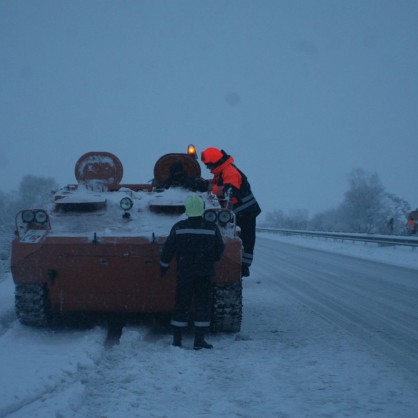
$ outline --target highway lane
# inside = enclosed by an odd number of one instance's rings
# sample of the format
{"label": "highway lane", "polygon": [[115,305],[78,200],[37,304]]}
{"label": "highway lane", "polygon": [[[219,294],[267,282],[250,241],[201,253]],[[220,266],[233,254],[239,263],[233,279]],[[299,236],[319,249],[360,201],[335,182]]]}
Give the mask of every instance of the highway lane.
{"label": "highway lane", "polygon": [[255,261],[252,271],[252,278],[271,281],[271,287],[277,287],[331,322],[339,326],[367,344],[373,349],[387,357],[390,361],[408,371],[411,376],[418,377],[418,271],[321,251],[309,249],[261,238],[257,242]]}

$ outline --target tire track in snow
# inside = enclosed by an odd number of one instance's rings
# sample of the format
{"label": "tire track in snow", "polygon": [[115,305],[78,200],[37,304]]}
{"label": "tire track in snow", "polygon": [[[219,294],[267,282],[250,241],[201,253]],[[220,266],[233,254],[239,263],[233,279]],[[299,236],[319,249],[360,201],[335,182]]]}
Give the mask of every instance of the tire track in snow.
{"label": "tire track in snow", "polygon": [[5,280],[0,281],[0,336],[1,336],[8,331],[16,320],[16,316],[14,308],[14,284],[12,280],[10,273]]}
{"label": "tire track in snow", "polygon": [[12,326],[15,321],[17,321],[16,314],[14,310],[9,310],[7,311],[3,311],[0,316],[0,337],[8,331]]}
{"label": "tire track in snow", "polygon": [[100,362],[105,350],[103,345],[105,332],[98,328],[82,331],[63,329],[48,330],[25,327],[15,321],[10,330],[1,337],[1,356],[8,359],[9,364],[1,367],[8,384],[2,388],[2,401],[0,405],[0,417],[17,418],[29,416],[33,418],[43,418],[47,416],[67,417],[68,412],[79,400],[83,391],[82,381],[85,375],[90,373]]}

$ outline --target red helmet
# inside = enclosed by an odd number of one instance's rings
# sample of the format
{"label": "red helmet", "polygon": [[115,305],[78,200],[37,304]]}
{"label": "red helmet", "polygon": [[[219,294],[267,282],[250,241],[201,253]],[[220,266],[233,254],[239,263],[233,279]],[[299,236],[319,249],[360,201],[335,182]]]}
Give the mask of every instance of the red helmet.
{"label": "red helmet", "polygon": [[201,153],[201,159],[204,164],[216,164],[224,155],[221,150],[217,149],[218,148],[210,147],[212,148],[208,148]]}

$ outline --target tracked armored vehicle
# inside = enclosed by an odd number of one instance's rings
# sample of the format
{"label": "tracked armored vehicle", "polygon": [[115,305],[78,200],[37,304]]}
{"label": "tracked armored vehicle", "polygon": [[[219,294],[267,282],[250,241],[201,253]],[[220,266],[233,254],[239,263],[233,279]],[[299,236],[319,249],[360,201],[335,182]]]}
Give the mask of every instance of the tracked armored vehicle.
{"label": "tracked armored vehicle", "polygon": [[[18,319],[25,325],[48,327],[64,316],[78,313],[116,315],[162,314],[171,312],[174,304],[175,282],[175,259],[165,278],[159,278],[159,262],[161,248],[173,224],[185,216],[184,201],[189,194],[196,193],[188,180],[201,178],[201,170],[195,153],[175,153],[162,156],[155,164],[153,181],[145,184],[122,184],[123,166],[115,155],[105,152],[90,152],[80,157],[75,166],[76,184],[71,184],[56,192],[47,208],[24,209],[17,213],[15,238],[12,244],[12,274],[15,285],[15,306]],[[240,330],[242,314],[242,294],[241,265],[242,247],[233,212],[225,208],[224,204],[209,192],[197,192],[205,201],[205,218],[216,222],[219,226],[225,245],[224,257],[216,264],[212,326],[213,331],[236,332]]]}

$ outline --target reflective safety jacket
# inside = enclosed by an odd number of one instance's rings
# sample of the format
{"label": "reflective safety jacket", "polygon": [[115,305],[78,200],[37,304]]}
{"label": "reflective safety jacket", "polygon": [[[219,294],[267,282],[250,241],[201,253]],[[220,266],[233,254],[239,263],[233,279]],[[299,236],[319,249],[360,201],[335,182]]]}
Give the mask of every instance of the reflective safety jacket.
{"label": "reflective safety jacket", "polygon": [[220,259],[224,250],[224,245],[221,234],[218,227],[215,223],[204,220],[203,217],[189,217],[188,219],[180,221],[173,226],[161,252],[160,264],[163,268],[167,268],[175,253],[176,254],[177,264],[177,276],[193,276],[197,277],[214,276],[215,272],[214,263]]}
{"label": "reflective safety jacket", "polygon": [[244,173],[243,173],[235,166],[233,157],[229,156],[225,154],[226,159],[210,171],[214,174],[212,192],[220,198],[223,199],[229,193],[232,199],[234,213],[236,214],[237,218],[248,216],[255,217],[261,213],[261,209],[252,192],[251,187]]}

